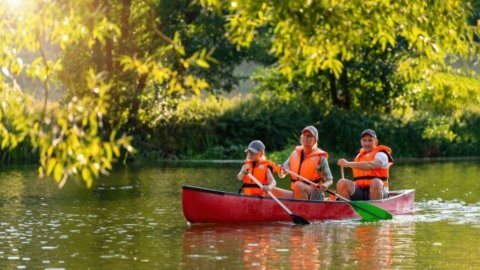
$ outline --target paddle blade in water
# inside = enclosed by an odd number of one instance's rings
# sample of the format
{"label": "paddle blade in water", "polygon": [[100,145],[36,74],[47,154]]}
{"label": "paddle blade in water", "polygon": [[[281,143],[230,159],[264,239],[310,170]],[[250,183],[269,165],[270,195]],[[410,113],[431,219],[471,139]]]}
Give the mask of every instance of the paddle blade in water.
{"label": "paddle blade in water", "polygon": [[294,215],[294,214],[289,215],[291,216],[295,224],[307,225],[310,224],[307,220],[302,217]]}
{"label": "paddle blade in water", "polygon": [[350,201],[350,203],[361,217],[365,220],[388,220],[393,218],[391,214],[389,212],[378,207],[368,203],[358,201],[352,202],[354,201]]}

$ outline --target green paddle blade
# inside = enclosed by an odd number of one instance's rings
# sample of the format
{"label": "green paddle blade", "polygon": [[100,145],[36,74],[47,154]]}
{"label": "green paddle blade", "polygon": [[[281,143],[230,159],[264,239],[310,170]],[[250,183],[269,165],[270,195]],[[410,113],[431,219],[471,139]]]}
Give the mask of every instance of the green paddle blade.
{"label": "green paddle blade", "polygon": [[388,220],[393,218],[391,214],[389,212],[382,209],[378,207],[365,202],[357,201],[348,201],[351,205],[364,220]]}

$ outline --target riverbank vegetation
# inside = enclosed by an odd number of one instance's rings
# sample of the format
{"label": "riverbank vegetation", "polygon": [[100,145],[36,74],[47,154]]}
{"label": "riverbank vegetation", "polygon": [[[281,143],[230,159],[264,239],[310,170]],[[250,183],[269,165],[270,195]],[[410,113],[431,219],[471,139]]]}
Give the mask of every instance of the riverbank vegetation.
{"label": "riverbank vegetation", "polygon": [[[298,142],[301,128],[313,124],[319,131],[319,146],[334,156],[353,157],[359,149],[359,133],[366,128],[375,129],[381,143],[393,148],[394,157],[443,157],[476,156],[480,147],[480,85],[476,65],[479,50],[477,21],[479,8],[474,1],[430,1],[416,0],[403,5],[381,1],[341,1],[332,7],[317,1],[278,1],[262,2],[247,0],[239,2],[215,0],[145,1],[92,0],[65,1],[10,0],[0,3],[0,28],[4,34],[0,42],[1,87],[2,103],[0,117],[1,160],[2,164],[40,162],[40,175],[52,175],[61,187],[70,178],[83,179],[89,187],[95,178],[112,170],[112,162],[150,159],[243,159],[245,146],[252,140],[259,139],[265,143],[269,157],[278,161],[283,160]],[[259,67],[249,78],[234,71],[245,62]],[[235,91],[245,78],[250,81],[248,94],[234,95]]]}

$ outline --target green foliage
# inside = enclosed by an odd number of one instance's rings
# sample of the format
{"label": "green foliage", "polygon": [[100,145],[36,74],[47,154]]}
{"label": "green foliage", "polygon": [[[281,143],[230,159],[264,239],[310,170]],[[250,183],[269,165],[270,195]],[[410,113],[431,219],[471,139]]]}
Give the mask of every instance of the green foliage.
{"label": "green foliage", "polygon": [[229,100],[211,98],[205,99],[195,98],[179,105],[179,110],[172,111],[170,117],[149,121],[156,133],[147,142],[160,148],[158,158],[221,159],[245,159],[244,149],[250,141],[258,139],[265,143],[267,157],[277,162],[284,161],[299,142],[300,131],[307,125],[315,125],[319,132],[318,146],[328,152],[332,158],[342,157],[353,159],[360,148],[360,133],[367,128],[372,128],[377,132],[380,143],[392,148],[396,157],[473,156],[479,148],[480,128],[476,128],[480,120],[480,113],[472,111],[457,112],[457,117],[451,118],[426,112],[416,112],[388,114],[368,114],[363,111],[327,110],[309,105],[300,99],[284,100],[274,96],[255,96],[251,95],[240,99]]}
{"label": "green foliage", "polygon": [[373,128],[376,132],[380,143],[392,148],[394,157],[420,157],[475,156],[480,146],[477,141],[480,136],[480,129],[474,124],[478,124],[479,113],[463,111],[460,117],[448,118],[443,115],[437,115],[427,112],[416,112],[409,114],[392,114],[388,115],[380,114],[366,115],[362,112],[344,112],[333,110],[330,114],[326,115],[318,128],[320,137],[325,138],[319,143],[323,148],[338,155],[344,153],[352,158],[357,154],[360,147],[360,132],[367,128]]}
{"label": "green foliage", "polygon": [[[284,95],[290,92],[301,95],[318,104],[352,110],[363,109],[370,113],[379,112],[388,113],[402,104],[396,103],[398,97],[408,93],[404,93],[406,82],[433,81],[439,72],[472,74],[467,63],[478,54],[478,42],[475,38],[479,30],[476,24],[472,25],[469,21],[474,15],[474,8],[469,1],[429,1],[417,0],[406,3],[399,3],[388,1],[306,1],[301,2],[292,0],[262,2],[250,0],[237,2],[217,0],[218,1],[199,1],[205,4],[215,5],[216,9],[228,8],[228,37],[239,48],[248,48],[255,45],[260,40],[269,39],[270,52],[279,60],[275,65],[263,71],[256,79],[263,91],[273,91]],[[452,63],[464,69],[453,68]]]}
{"label": "green foliage", "polygon": [[213,96],[209,96],[206,100],[196,97],[184,102],[179,103],[174,109],[159,103],[153,113],[145,114],[142,118],[152,131],[151,135],[146,138],[150,145],[158,146],[162,158],[187,158],[212,148],[216,146],[217,140],[213,124],[217,121],[219,116],[227,109],[233,106],[235,101],[231,101],[224,99],[218,99]]}
{"label": "green foliage", "polygon": [[459,110],[478,110],[480,103],[480,82],[478,79],[461,76],[456,76],[449,74],[441,73],[436,76],[434,80],[428,81],[408,85],[405,92],[397,99],[397,103],[403,107],[410,108],[421,111],[429,111],[436,114],[445,114],[450,115]]}
{"label": "green foliage", "polygon": [[222,145],[246,145],[253,140],[260,140],[265,144],[267,153],[272,150],[281,149],[290,138],[299,138],[300,132],[304,127],[305,123],[312,123],[313,117],[322,113],[321,108],[305,106],[304,102],[300,100],[284,100],[272,95],[263,95],[258,97],[253,96],[246,99],[230,110],[227,110],[219,119],[216,130],[220,136],[219,143]]}
{"label": "green foliage", "polygon": [[315,125],[319,132],[319,147],[330,153],[331,157],[342,157],[353,158],[361,147],[359,135],[365,128],[376,129],[380,143],[393,148],[395,157],[430,157],[451,155],[458,156],[469,156],[475,153],[472,149],[479,148],[477,140],[480,136],[479,130],[473,128],[480,114],[473,112],[449,119],[443,116],[425,112],[416,112],[393,114],[368,114],[363,111],[348,111],[336,109],[328,110],[309,105],[300,99],[286,100],[274,96],[265,95],[261,96],[249,96],[229,101],[211,97],[205,100],[195,98],[179,105],[179,110],[173,111],[168,119],[151,120],[152,128],[156,130],[156,135],[148,140],[150,144],[159,146],[162,158],[223,159],[245,159],[244,149],[250,141],[258,139],[265,143],[267,157],[279,162],[285,160],[295,145],[299,145],[299,133],[307,125]]}
{"label": "green foliage", "polygon": [[230,43],[225,34],[225,30],[224,25],[226,21],[225,17],[211,9],[203,8],[197,1],[191,0],[180,0],[176,1],[162,0],[156,6],[156,13],[162,19],[159,27],[166,35],[171,36],[178,32],[186,53],[190,55],[205,48],[212,48],[210,63],[202,62],[205,68],[193,67],[188,70],[188,73],[205,79],[210,86],[209,90],[214,93],[218,93],[221,91],[230,92],[235,86],[239,84],[239,80],[243,78],[232,73],[236,67],[246,60],[254,61],[258,63],[272,63],[274,59],[268,52],[268,40],[258,40],[251,48],[236,50],[234,45]]}
{"label": "green foliage", "polygon": [[425,128],[422,134],[422,138],[428,140],[446,140],[452,142],[456,135],[450,130],[450,125],[447,120],[448,119],[444,116],[440,117],[442,118],[437,119],[429,118],[428,120],[428,124]]}
{"label": "green foliage", "polygon": [[313,106],[319,106],[331,108],[336,107],[351,110],[362,110],[368,113],[381,112],[388,112],[400,105],[396,98],[403,95],[405,82],[402,77],[397,74],[396,70],[398,66],[397,62],[400,57],[397,55],[403,55],[402,48],[393,49],[383,52],[378,48],[367,48],[359,51],[357,57],[353,60],[346,62],[340,79],[336,79],[333,75],[325,71],[321,72],[312,72],[311,76],[306,75],[305,70],[300,67],[293,68],[293,80],[289,82],[287,78],[275,72],[274,68],[262,69],[253,76],[257,86],[255,91],[262,93],[271,92],[286,99],[303,98]]}
{"label": "green foliage", "polygon": [[179,104],[176,110],[172,111],[168,114],[163,114],[158,118],[146,118],[154,132],[152,137],[147,138],[150,145],[158,145],[163,156],[167,158],[181,157],[185,158],[245,159],[244,148],[250,141],[258,139],[263,141],[267,148],[267,152],[280,149],[293,137],[298,142],[299,134],[305,123],[310,123],[312,116],[321,113],[316,107],[307,108],[302,101],[285,101],[272,96],[255,97],[255,96],[240,97],[230,100],[210,96],[206,99],[195,98]]}
{"label": "green foliage", "polygon": [[[99,1],[95,0],[53,1],[43,1],[25,0],[22,8],[12,5],[12,1],[0,2],[0,29],[2,33],[0,59],[0,66],[3,73],[2,82],[14,82],[24,70],[26,75],[41,82],[44,87],[43,108],[35,111],[29,110],[28,104],[20,102],[21,109],[7,111],[13,115],[0,114],[3,130],[1,135],[2,149],[14,150],[26,137],[40,153],[40,174],[53,175],[62,187],[69,176],[82,178],[90,188],[93,179],[101,173],[105,174],[112,168],[111,163],[121,155],[121,146],[129,152],[134,152],[131,142],[131,137],[124,135],[117,137],[117,133],[129,132],[134,135],[140,131],[139,114],[148,110],[152,107],[141,108],[143,100],[146,106],[157,104],[162,97],[174,95],[178,97],[191,93],[198,94],[209,86],[204,79],[187,72],[188,68],[195,66],[207,68],[211,58],[205,47],[187,54],[177,31],[170,38],[159,29],[155,9],[156,1]],[[52,109],[49,105],[50,89],[52,82],[68,91],[61,104]],[[38,53],[39,57],[21,59],[23,51]],[[17,103],[8,102],[11,108]]]}
{"label": "green foliage", "polygon": [[108,109],[108,89],[112,86],[103,84],[93,73],[90,81],[95,95],[91,97],[75,98],[63,107],[59,106],[48,108],[47,117],[43,117],[43,111],[41,107],[30,107],[29,99],[17,90],[5,86],[0,93],[5,99],[2,113],[0,117],[3,129],[2,140],[2,149],[9,147],[13,149],[27,138],[34,150],[38,150],[41,165],[39,169],[40,175],[52,175],[61,188],[64,185],[69,176],[82,179],[86,182],[87,187],[91,187],[94,178],[98,178],[100,174],[108,174],[108,170],[112,170],[112,162],[121,155],[120,151],[121,146],[131,152],[135,151],[130,145],[131,138],[124,136],[117,138],[115,132],[110,133],[108,141],[101,139],[109,134],[104,134],[104,122],[103,117]]}
{"label": "green foliage", "polygon": [[337,1],[333,3],[323,1],[306,1],[300,2],[295,0],[262,2],[251,0],[237,2],[217,1],[229,6],[232,13],[228,19],[229,38],[240,47],[248,47],[257,37],[256,28],[271,24],[275,27],[271,36],[272,44],[271,50],[279,59],[278,72],[291,80],[293,76],[293,67],[297,66],[305,70],[307,76],[313,71],[328,70],[338,78],[346,62],[354,58],[360,48],[380,45],[384,52],[388,46],[397,47],[397,38],[403,38],[414,55],[402,60],[400,66],[403,75],[409,78],[419,78],[445,66],[445,55],[460,55],[466,57],[473,57],[477,51],[477,45],[473,39],[477,29],[468,25],[468,19],[473,13],[470,3],[466,1],[411,1],[407,4],[387,1]]}

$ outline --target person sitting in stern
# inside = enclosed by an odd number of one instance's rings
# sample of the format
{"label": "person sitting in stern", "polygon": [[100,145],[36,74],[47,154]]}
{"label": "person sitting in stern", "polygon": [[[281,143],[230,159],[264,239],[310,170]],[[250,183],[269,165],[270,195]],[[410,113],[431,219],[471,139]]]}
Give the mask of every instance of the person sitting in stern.
{"label": "person sitting in stern", "polygon": [[391,150],[388,146],[379,145],[376,133],[371,129],[366,129],[361,134],[361,148],[359,153],[353,162],[349,162],[344,159],[339,159],[337,164],[342,167],[350,167],[353,171],[354,181],[342,178],[337,182],[337,190],[338,194],[346,198],[354,201],[365,200],[379,200],[388,198],[389,192],[388,185],[389,169],[393,162],[391,155]]}

